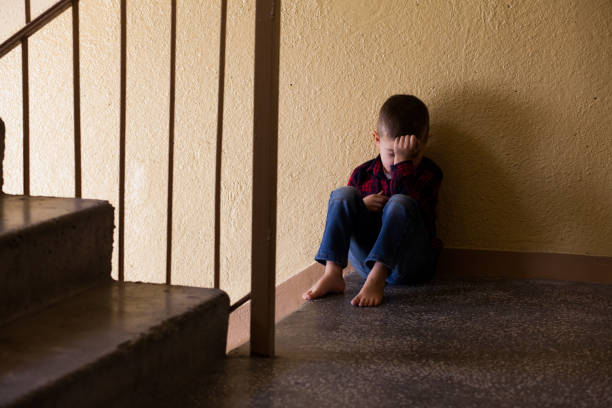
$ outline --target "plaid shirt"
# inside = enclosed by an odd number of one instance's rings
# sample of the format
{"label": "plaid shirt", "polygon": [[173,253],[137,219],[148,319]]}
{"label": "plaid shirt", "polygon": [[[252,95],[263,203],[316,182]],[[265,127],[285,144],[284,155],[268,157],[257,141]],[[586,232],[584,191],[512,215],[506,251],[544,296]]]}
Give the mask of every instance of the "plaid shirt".
{"label": "plaid shirt", "polygon": [[411,160],[407,160],[391,166],[391,179],[386,178],[380,155],[358,166],[352,173],[347,186],[357,187],[362,197],[382,191],[384,195],[389,196],[400,193],[410,196],[418,202],[426,227],[432,238],[432,246],[437,249],[442,248],[442,241],[437,238],[435,222],[436,218],[436,206],[438,199],[438,194],[443,176],[441,169],[429,158],[423,157],[419,166],[415,169]]}

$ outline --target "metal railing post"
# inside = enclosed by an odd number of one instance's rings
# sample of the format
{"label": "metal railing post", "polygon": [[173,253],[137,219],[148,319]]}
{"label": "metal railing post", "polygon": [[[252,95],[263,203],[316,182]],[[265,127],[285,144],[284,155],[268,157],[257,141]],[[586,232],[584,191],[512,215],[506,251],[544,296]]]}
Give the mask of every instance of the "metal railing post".
{"label": "metal railing post", "polygon": [[80,87],[80,65],[79,12],[79,0],[72,0],[73,52],[73,84],[74,132],[74,143],[75,177],[75,197],[82,198],[82,178],[81,155],[81,130]]}
{"label": "metal railing post", "polygon": [[[29,55],[28,38],[26,37],[21,40],[22,62],[22,108],[23,116],[22,115],[23,124],[23,195],[30,195],[30,154],[30,147],[29,104]],[[25,8],[25,21],[27,25],[31,22],[31,13],[30,0],[25,0],[24,6]]]}
{"label": "metal railing post", "polygon": [[[0,196],[2,196],[3,192],[3,165],[5,145],[5,127],[4,123],[0,117]],[[1,226],[3,221],[0,218],[0,224]]]}
{"label": "metal railing post", "polygon": [[119,170],[119,187],[118,220],[118,281],[124,281],[124,255],[125,239],[124,241],[125,219],[125,183],[126,127],[126,68],[127,58],[126,54],[127,42],[126,34],[127,28],[127,7],[126,0],[121,0],[120,24],[121,28],[120,37],[121,44],[120,59],[120,125]]}
{"label": "metal railing post", "polygon": [[166,263],[166,284],[171,284],[172,254],[172,225],[173,203],[173,173],[174,151],[175,105],[176,58],[176,12],[177,7],[176,0],[171,0],[171,44],[170,67],[169,119],[168,181],[167,200],[167,240]]}
{"label": "metal railing post", "polygon": [[214,198],[215,202],[214,216],[215,220],[214,229],[214,288],[220,288],[220,238],[221,194],[222,147],[223,133],[224,88],[225,84],[226,25],[227,17],[227,0],[221,0],[221,7],[220,35],[219,58],[218,98],[217,115],[217,129],[216,152],[215,189],[215,194]]}
{"label": "metal railing post", "polygon": [[250,351],[252,355],[274,356],[275,290],[277,164],[278,133],[279,60],[281,4],[280,0],[256,0],[254,100],[253,168],[252,239],[251,305]]}

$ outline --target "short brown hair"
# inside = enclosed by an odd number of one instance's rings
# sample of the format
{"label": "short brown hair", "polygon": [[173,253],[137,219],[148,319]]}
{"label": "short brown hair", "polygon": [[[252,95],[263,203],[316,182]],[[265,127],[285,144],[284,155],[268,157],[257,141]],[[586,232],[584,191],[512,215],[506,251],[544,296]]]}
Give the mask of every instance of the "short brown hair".
{"label": "short brown hair", "polygon": [[380,110],[377,125],[378,132],[382,138],[383,134],[391,138],[396,138],[405,135],[415,135],[420,139],[427,136],[429,132],[429,114],[426,105],[419,99],[412,95],[404,95],[398,94],[388,98],[382,106]]}

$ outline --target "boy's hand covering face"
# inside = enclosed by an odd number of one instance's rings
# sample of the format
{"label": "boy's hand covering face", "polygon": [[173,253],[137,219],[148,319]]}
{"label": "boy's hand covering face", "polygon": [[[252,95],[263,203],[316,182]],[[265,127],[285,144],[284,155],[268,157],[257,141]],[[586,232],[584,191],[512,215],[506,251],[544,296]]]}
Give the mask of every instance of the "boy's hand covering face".
{"label": "boy's hand covering face", "polygon": [[414,160],[418,158],[421,152],[422,142],[414,135],[404,135],[394,139],[394,164],[400,163],[400,162],[408,160]]}
{"label": "boy's hand covering face", "polygon": [[367,209],[370,211],[376,212],[381,211],[384,206],[389,198],[383,194],[382,190],[378,193],[369,195],[363,198],[364,203]]}

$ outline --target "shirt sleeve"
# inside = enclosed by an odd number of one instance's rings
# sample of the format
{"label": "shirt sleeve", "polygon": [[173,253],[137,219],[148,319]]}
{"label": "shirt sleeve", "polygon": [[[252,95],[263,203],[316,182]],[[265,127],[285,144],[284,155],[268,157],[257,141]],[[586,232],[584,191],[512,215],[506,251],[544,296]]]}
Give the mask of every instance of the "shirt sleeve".
{"label": "shirt sleeve", "polygon": [[359,181],[360,177],[360,171],[359,167],[358,167],[353,170],[353,171],[349,179],[347,186],[351,186],[357,188],[359,191],[360,187]]}
{"label": "shirt sleeve", "polygon": [[437,202],[437,197],[441,182],[441,175],[427,168],[418,175],[411,159],[392,166],[391,169],[392,176],[391,181],[391,194],[404,194],[411,197],[421,204],[421,207],[429,208],[433,210]]}
{"label": "shirt sleeve", "polygon": [[413,164],[411,160],[407,160],[393,165],[391,167],[391,172],[390,189],[391,195],[398,194],[403,194],[408,195],[418,201],[420,193],[415,189],[416,179],[416,172]]}

